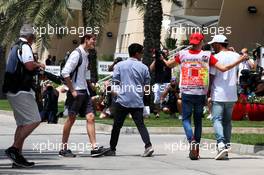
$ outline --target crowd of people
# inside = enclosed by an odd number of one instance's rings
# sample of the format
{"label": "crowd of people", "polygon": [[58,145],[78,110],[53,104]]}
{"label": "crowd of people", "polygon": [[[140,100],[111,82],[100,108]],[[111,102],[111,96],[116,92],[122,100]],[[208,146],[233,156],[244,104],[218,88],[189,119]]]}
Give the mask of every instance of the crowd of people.
{"label": "crowd of people", "polygon": [[[142,63],[143,46],[137,43],[131,44],[128,48],[129,56],[127,60],[114,62],[111,68],[113,72],[110,95],[112,99],[109,105],[114,121],[110,139],[110,148],[105,148],[96,144],[95,113],[91,96],[91,91],[88,90],[89,80],[87,73],[89,63],[88,50],[95,48],[96,36],[91,34],[84,35],[81,39],[80,45],[70,53],[66,63],[61,72],[67,87],[67,98],[65,104],[68,116],[64,124],[60,150],[59,155],[63,157],[77,157],[68,147],[69,136],[77,115],[85,117],[87,125],[86,129],[91,145],[91,157],[106,156],[115,156],[120,131],[127,115],[130,114],[135,123],[144,144],[143,157],[150,157],[154,151],[148,131],[144,123],[144,109],[151,93],[151,79],[150,72],[154,72],[154,93],[155,115],[157,119],[161,110],[172,115],[178,112],[188,141],[190,145],[189,158],[194,161],[200,159],[199,146],[201,140],[203,112],[207,97],[211,97],[211,112],[213,127],[215,131],[218,152],[215,158],[217,160],[228,159],[228,150],[230,143],[232,127],[231,122],[233,104],[237,101],[237,65],[242,68],[253,68],[245,48],[240,55],[229,49],[228,40],[224,35],[216,35],[209,43],[215,52],[201,50],[204,44],[204,35],[196,32],[190,36],[191,48],[180,51],[173,59],[168,60],[168,50],[164,49],[161,53],[153,51],[153,63],[148,67]],[[34,167],[34,162],[27,161],[22,154],[23,145],[24,141],[41,122],[41,118],[33,91],[33,77],[38,69],[44,69],[46,65],[36,62],[33,58],[31,46],[35,38],[33,27],[27,24],[21,28],[19,40],[11,49],[7,63],[4,86],[4,90],[13,110],[17,125],[13,145],[4,151],[16,166],[27,167]],[[57,100],[59,94],[48,84],[44,96]],[[176,78],[171,76],[171,67],[180,66],[180,77],[178,82]],[[47,107],[51,112],[48,116],[56,112],[53,105]],[[193,117],[194,125],[194,132],[191,123],[191,117]],[[54,92],[55,96],[50,96],[49,92]]]}

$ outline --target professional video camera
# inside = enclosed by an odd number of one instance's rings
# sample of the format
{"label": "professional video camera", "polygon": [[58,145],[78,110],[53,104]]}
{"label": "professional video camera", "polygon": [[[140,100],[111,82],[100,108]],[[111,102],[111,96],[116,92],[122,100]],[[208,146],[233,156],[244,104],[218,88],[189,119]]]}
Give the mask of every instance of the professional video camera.
{"label": "professional video camera", "polygon": [[42,70],[41,69],[38,73],[38,75],[42,77],[42,79],[47,79],[55,83],[60,85],[63,84],[64,80],[65,79],[61,76],[58,76],[46,71]]}
{"label": "professional video camera", "polygon": [[152,57],[156,60],[160,60],[161,56],[164,56],[162,57],[166,59],[166,56],[164,52],[162,51],[164,50],[158,49],[154,49],[156,48],[152,49]]}
{"label": "professional video camera", "polygon": [[33,89],[35,92],[36,100],[38,107],[39,111],[42,111],[44,106],[43,107],[43,103],[42,98],[43,98],[42,93],[43,84],[40,82],[46,81],[44,80],[49,80],[57,84],[62,84],[64,80],[63,77],[54,75],[54,74],[48,72],[43,70],[37,70],[34,77]]}
{"label": "professional video camera", "polygon": [[239,81],[241,87],[246,90],[247,88],[250,92],[254,92],[255,91],[258,84],[261,83],[261,78],[263,69],[262,67],[258,67],[258,70],[256,71],[247,70],[247,69],[241,71],[242,76],[241,74]]}

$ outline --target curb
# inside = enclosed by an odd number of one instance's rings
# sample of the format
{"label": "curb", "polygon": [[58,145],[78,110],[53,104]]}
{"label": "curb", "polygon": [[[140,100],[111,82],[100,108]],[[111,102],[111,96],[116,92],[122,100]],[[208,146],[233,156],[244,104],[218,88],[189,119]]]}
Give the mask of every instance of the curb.
{"label": "curb", "polygon": [[[264,156],[264,146],[256,145],[248,145],[235,143],[231,143],[231,148],[229,152],[243,155],[253,155]],[[216,141],[214,140],[208,139],[204,139],[203,137],[202,141],[207,143],[210,144],[216,144]]]}
{"label": "curb", "polygon": [[[251,155],[255,155],[264,156],[264,146],[258,145],[247,145],[235,143],[232,143],[232,149],[229,151],[232,153]],[[150,134],[179,134],[184,135],[184,131],[182,127],[148,127],[148,130]],[[264,132],[264,128],[233,128],[233,133],[254,133],[263,134]],[[98,132],[102,132],[108,134],[110,134],[113,126],[104,124],[96,123],[96,131]],[[120,130],[122,134],[138,134],[138,131],[136,127],[124,127]],[[75,120],[75,125],[81,126],[85,126],[86,124],[86,120]],[[203,133],[212,133],[214,132],[212,128],[208,127],[204,127],[203,129]],[[10,111],[6,111],[0,110],[0,114],[12,116],[14,112]],[[207,143],[210,144],[215,144],[216,142],[215,140],[207,139],[202,139],[202,141]],[[65,118],[60,118],[58,122],[58,124],[63,124],[65,120]]]}
{"label": "curb", "polygon": [[[147,127],[150,134],[185,134],[184,129],[181,127]],[[264,132],[264,128],[260,128],[242,127],[233,127],[232,129],[232,133],[238,133],[245,134],[243,133],[252,134],[263,134]],[[112,125],[103,124],[99,123],[96,123],[96,130],[100,132],[111,132],[112,128]],[[123,134],[137,134],[139,133],[136,127],[122,127],[121,132]],[[214,131],[212,127],[203,127],[203,133],[206,134],[214,133]],[[75,123],[75,125],[84,126],[86,125],[86,120],[76,120]],[[58,122],[59,124],[63,124],[65,120],[65,118],[60,118]]]}

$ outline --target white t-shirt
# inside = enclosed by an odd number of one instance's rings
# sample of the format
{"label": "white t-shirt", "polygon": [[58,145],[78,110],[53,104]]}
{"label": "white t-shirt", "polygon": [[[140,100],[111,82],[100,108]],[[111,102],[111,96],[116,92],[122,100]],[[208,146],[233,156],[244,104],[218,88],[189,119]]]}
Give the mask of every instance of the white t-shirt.
{"label": "white t-shirt", "polygon": [[[34,61],[33,53],[32,50],[28,44],[23,44],[22,47],[22,53],[20,56],[19,51],[18,49],[17,53],[18,57],[20,60],[20,61],[24,63],[24,64],[28,62]],[[19,92],[15,94],[8,92],[7,95],[10,96],[16,96],[22,93],[28,94],[32,94],[35,98],[35,93],[32,89],[29,91],[19,91]],[[19,39],[25,42],[26,42],[28,41],[24,38],[20,37]]]}
{"label": "white t-shirt", "polygon": [[[89,61],[88,60],[88,52],[86,52],[82,46],[77,47],[81,50],[82,56],[82,64],[79,66],[76,81],[72,80],[72,83],[75,90],[86,90],[87,88],[87,81],[86,81],[88,77],[87,74]],[[73,72],[77,65],[78,65],[79,59],[80,56],[78,51],[74,50],[70,55],[61,73],[61,74],[65,79],[65,77],[69,77],[71,72]],[[75,75],[72,77],[75,78]]]}
{"label": "white t-shirt", "polygon": [[[237,84],[236,86],[237,80],[237,67],[235,67],[226,72],[222,72],[213,67],[211,68],[210,69],[210,74],[215,75],[214,79],[212,83],[211,91],[211,95],[212,101],[225,102],[233,102],[237,101]],[[222,51],[215,55],[214,55],[219,61],[220,64],[225,65],[231,64],[238,60],[240,56],[238,53],[230,51]]]}
{"label": "white t-shirt", "polygon": [[[34,59],[33,55],[32,50],[28,44],[23,44],[22,47],[22,54],[20,57],[19,50],[18,51],[18,56],[19,58],[24,64],[31,61],[34,61]],[[18,38],[21,40],[25,42],[26,42],[28,41],[24,38]]]}
{"label": "white t-shirt", "polygon": [[251,68],[249,63],[250,61],[253,65],[254,63],[254,61],[252,60],[246,60],[248,61],[243,61],[243,62],[239,64],[239,72],[238,76],[240,77],[241,75],[241,71],[245,69],[250,70],[251,70]]}

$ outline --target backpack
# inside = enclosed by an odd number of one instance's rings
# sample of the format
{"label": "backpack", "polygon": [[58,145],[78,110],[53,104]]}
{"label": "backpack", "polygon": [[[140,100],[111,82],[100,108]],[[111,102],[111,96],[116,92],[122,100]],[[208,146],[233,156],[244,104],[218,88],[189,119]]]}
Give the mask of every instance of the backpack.
{"label": "backpack", "polygon": [[[83,61],[81,50],[78,48],[74,49],[79,53],[79,59],[78,63],[75,68],[70,74],[70,78],[72,79],[74,75],[74,81],[75,83],[77,79],[78,69],[79,67],[82,63],[82,59]],[[70,55],[69,53],[68,55],[66,55],[60,66],[61,71],[62,71],[67,62]]]}
{"label": "backpack", "polygon": [[33,76],[35,76],[37,72],[35,71],[28,71],[23,63],[19,58],[18,55],[18,53],[21,57],[22,53],[22,47],[24,44],[28,44],[29,43],[19,40],[12,46],[10,53],[10,56],[9,56],[11,60],[8,60],[7,66],[9,65],[9,61],[14,62],[13,64],[16,64],[15,69],[16,70],[11,70],[14,72],[10,72],[6,71],[4,77],[3,92],[5,93],[9,92],[16,93],[19,91],[30,91],[31,88],[34,89],[33,82],[34,84]]}

